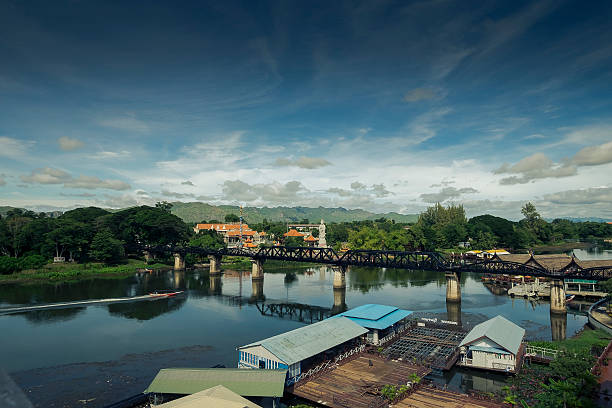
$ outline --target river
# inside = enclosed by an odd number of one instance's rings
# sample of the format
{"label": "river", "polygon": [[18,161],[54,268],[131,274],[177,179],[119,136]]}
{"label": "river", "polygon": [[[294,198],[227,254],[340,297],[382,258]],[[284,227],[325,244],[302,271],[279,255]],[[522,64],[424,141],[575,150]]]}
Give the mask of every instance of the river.
{"label": "river", "polygon": [[[64,301],[142,295],[156,289],[175,288],[185,290],[185,295],[171,299],[32,312],[0,316],[0,364],[24,390],[37,407],[100,407],[143,391],[160,368],[168,367],[209,367],[219,364],[234,368],[237,363],[236,347],[299,327],[306,323],[285,316],[271,315],[261,304],[299,304],[313,306],[315,314],[333,308],[350,308],[369,303],[389,304],[417,312],[459,321],[468,327],[500,314],[526,329],[526,339],[550,339],[552,335],[548,302],[536,303],[495,294],[482,283],[476,274],[464,273],[461,277],[462,302],[460,307],[445,304],[445,274],[428,271],[387,270],[375,268],[351,268],[347,273],[346,291],[332,291],[333,270],[326,266],[282,268],[267,265],[263,286],[251,283],[250,272],[226,270],[220,278],[211,278],[206,270],[139,273],[123,279],[94,279],[72,283],[0,286],[0,307]],[[464,390],[473,388],[489,392],[499,390],[505,377],[488,373],[455,369],[436,380],[448,382],[449,388]],[[572,335],[586,324],[586,315],[568,313],[567,317],[555,322],[556,336]],[[304,305],[302,315],[307,317],[309,308]]]}

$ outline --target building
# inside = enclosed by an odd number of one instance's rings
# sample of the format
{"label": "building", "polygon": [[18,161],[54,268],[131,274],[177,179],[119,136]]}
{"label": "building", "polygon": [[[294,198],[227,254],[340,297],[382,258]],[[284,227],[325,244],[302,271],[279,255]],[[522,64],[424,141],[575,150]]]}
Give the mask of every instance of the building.
{"label": "building", "polygon": [[197,224],[194,228],[194,232],[198,233],[203,230],[214,230],[223,237],[224,241],[228,247],[233,247],[238,246],[242,239],[243,243],[247,241],[251,244],[246,247],[254,248],[258,246],[259,244],[266,243],[267,235],[264,231],[260,232],[250,229],[248,225],[244,223],[242,225],[242,229],[240,223],[223,223],[215,224],[206,223],[202,224]]}
{"label": "building", "polygon": [[255,369],[273,369],[277,368],[288,369],[288,380],[294,379],[307,370],[361,343],[361,337],[369,331],[365,328],[345,317],[339,317],[325,320],[243,346],[238,348],[239,354],[238,368]]}
{"label": "building", "polygon": [[[316,242],[308,241],[305,240],[308,246],[316,246],[322,248],[327,247],[326,238],[326,226],[322,218],[320,224],[288,224],[287,227],[290,230],[296,230],[296,232],[302,233],[305,237],[309,236],[313,236],[316,240]],[[314,229],[318,231],[318,236],[314,237],[312,233]]]}
{"label": "building", "polygon": [[[213,387],[222,386],[231,392],[262,406],[274,406],[283,395],[287,370],[280,369],[270,370],[246,370],[227,368],[168,368],[160,370],[151,383],[143,393],[151,393],[151,399],[155,401],[163,401],[176,400],[187,395],[191,396]],[[212,397],[221,393],[218,388]],[[201,405],[205,406],[218,406],[216,405]],[[181,404],[176,407],[183,407]]]}
{"label": "building", "polygon": [[204,407],[227,408],[260,408],[262,407],[244,398],[221,385],[214,387],[156,406],[159,408],[199,408]]}
{"label": "building", "polygon": [[412,312],[392,306],[373,304],[366,304],[339,314],[331,318],[342,317],[347,318],[368,330],[366,341],[371,344],[378,345],[381,339],[400,331],[404,329]]}
{"label": "building", "polygon": [[477,325],[470,331],[460,344],[460,357],[459,364],[463,366],[513,373],[520,368],[520,362],[525,349],[521,346],[526,330],[499,315],[491,319]]}

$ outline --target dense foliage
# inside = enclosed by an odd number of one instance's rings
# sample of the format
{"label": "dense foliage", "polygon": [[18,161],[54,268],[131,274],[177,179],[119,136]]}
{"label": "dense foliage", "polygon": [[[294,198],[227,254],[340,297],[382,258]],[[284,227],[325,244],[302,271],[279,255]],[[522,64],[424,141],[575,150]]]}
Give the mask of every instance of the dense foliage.
{"label": "dense foliage", "polygon": [[94,207],[81,208],[69,211],[57,218],[50,218],[43,213],[14,209],[8,212],[0,221],[0,272],[4,275],[24,270],[39,268],[55,257],[61,257],[78,262],[91,261],[98,261],[110,264],[121,262],[127,254],[138,253],[142,245],[177,245],[186,244],[192,235],[192,231],[180,218],[171,214],[167,203],[161,203],[156,207],[140,206],[113,213]]}

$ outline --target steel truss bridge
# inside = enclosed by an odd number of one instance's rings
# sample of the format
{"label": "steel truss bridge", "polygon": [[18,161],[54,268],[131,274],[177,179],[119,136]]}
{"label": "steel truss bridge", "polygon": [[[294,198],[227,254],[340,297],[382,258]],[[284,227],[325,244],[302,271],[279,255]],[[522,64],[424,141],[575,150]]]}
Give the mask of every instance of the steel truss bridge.
{"label": "steel truss bridge", "polygon": [[159,246],[142,248],[150,253],[169,253],[182,255],[191,254],[203,256],[236,256],[247,257],[258,261],[275,260],[327,264],[343,267],[356,266],[407,269],[418,269],[445,272],[476,272],[494,274],[525,275],[558,279],[572,278],[596,280],[600,281],[612,278],[612,260],[609,265],[585,268],[573,264],[570,268],[559,270],[550,270],[542,267],[495,259],[458,260],[450,259],[437,252],[417,251],[355,250],[338,253],[331,248],[299,247],[286,247],[280,246],[259,248],[255,250],[244,248],[232,248],[212,249],[196,247],[183,247]]}

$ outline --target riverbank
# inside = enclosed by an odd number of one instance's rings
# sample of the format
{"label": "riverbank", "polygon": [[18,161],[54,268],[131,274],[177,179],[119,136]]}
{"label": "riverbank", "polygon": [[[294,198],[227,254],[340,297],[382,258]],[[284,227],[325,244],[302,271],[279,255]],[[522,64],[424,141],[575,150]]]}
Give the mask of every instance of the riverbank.
{"label": "riverbank", "polygon": [[[284,261],[273,260],[269,260],[265,262],[265,269],[293,269],[297,268],[299,269],[320,266],[319,264],[302,262]],[[250,270],[252,267],[252,263],[250,258],[238,257],[224,257],[222,264],[222,267],[235,270]]]}
{"label": "riverbank", "polygon": [[50,263],[38,269],[25,270],[9,275],[0,275],[0,284],[27,283],[40,283],[41,281],[52,282],[68,282],[92,278],[118,278],[133,275],[137,269],[167,269],[171,267],[162,263],[148,264],[141,260],[133,259],[129,259],[126,263],[114,266],[110,266],[100,263],[87,263],[83,264],[71,263]]}

